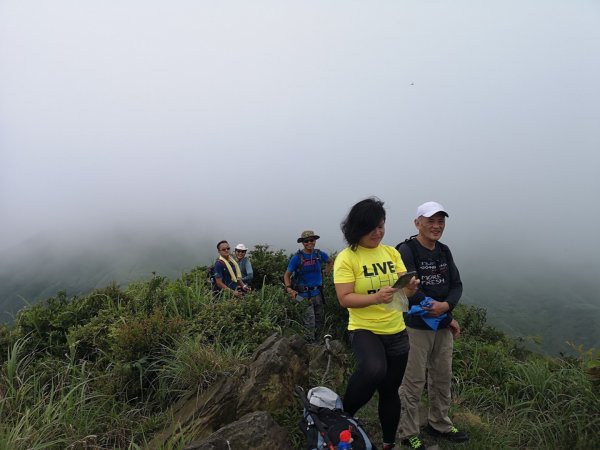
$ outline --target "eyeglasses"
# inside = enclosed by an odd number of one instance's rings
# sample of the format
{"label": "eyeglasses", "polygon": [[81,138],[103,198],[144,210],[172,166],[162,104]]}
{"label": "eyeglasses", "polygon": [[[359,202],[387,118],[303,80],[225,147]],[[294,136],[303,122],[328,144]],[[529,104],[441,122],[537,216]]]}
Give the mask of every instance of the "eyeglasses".
{"label": "eyeglasses", "polygon": [[317,240],[313,239],[307,239],[303,240],[303,243],[313,243]]}
{"label": "eyeglasses", "polygon": [[220,251],[229,251],[230,249],[230,247],[226,247],[228,248],[221,248]]}
{"label": "eyeglasses", "polygon": [[248,251],[244,250],[236,250],[238,249],[234,250],[239,253],[245,253]]}

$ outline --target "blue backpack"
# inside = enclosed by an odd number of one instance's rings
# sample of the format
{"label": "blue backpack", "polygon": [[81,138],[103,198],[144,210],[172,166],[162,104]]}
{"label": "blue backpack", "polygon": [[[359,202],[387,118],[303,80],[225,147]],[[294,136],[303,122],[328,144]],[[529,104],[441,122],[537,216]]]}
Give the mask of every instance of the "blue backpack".
{"label": "blue backpack", "polygon": [[[302,285],[302,270],[306,261],[303,253],[300,249],[296,253],[299,259],[299,263],[297,267],[291,275],[291,282],[293,290],[298,290],[298,287]],[[321,251],[318,249],[314,250],[315,259],[319,265],[322,271],[323,271]]]}

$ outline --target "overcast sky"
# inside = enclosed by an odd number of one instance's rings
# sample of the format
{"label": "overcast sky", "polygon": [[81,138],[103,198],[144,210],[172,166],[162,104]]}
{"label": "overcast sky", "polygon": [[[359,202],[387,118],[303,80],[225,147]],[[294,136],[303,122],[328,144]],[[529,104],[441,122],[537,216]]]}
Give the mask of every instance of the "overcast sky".
{"label": "overcast sky", "polygon": [[412,221],[417,204],[435,199],[451,213],[444,241],[479,251],[486,241],[505,246],[518,241],[518,253],[546,251],[549,258],[564,257],[563,251],[574,250],[572,259],[593,261],[598,250],[600,141],[600,4],[597,0],[385,1],[101,1],[46,1],[0,0],[0,252],[34,236],[65,232],[72,238],[125,226],[146,234],[161,229],[214,240],[293,247],[302,229],[315,229],[323,249],[340,250],[343,244],[339,223],[354,202],[375,194],[387,203],[389,245],[413,233]]}

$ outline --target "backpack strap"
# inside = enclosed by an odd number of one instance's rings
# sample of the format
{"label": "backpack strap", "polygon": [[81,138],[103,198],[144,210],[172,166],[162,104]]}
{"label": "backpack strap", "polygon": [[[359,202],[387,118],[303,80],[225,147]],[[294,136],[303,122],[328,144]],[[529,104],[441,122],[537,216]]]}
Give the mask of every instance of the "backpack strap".
{"label": "backpack strap", "polygon": [[397,244],[395,248],[400,252],[400,247],[404,244],[405,244],[410,248],[411,252],[413,255],[413,259],[415,263],[415,269],[418,274],[418,269],[420,265],[420,262],[418,258],[418,250],[416,242],[416,236],[418,235],[413,235],[406,239],[402,242],[398,244]]}
{"label": "backpack strap", "polygon": [[298,250],[296,254],[298,255],[300,262],[298,267],[296,270],[298,271],[302,269],[305,261],[305,259],[301,250]]}
{"label": "backpack strap", "polygon": [[296,291],[299,283],[299,279],[304,263],[304,258],[302,253],[301,250],[297,250],[296,254],[294,255],[297,255],[299,259],[299,263],[298,265],[292,274],[291,280],[292,288]]}
{"label": "backpack strap", "polygon": [[[404,244],[408,245],[411,250],[415,264],[415,268],[418,274],[419,272],[420,263],[419,254],[417,240],[417,235],[413,235],[397,245],[396,248],[400,252],[400,246]],[[440,247],[441,252],[443,253],[447,261],[450,262],[452,259],[450,251],[448,246],[438,241],[436,242]]]}
{"label": "backpack strap", "polygon": [[410,246],[412,251],[414,244],[413,240],[416,239],[417,235],[413,235],[411,236],[395,246],[396,250],[400,251],[400,249],[401,245],[406,244]]}
{"label": "backpack strap", "polygon": [[[306,260],[302,251],[303,250],[298,250],[296,253],[299,259],[299,264],[294,271],[293,278],[293,285],[298,286],[301,276],[302,270]],[[315,249],[313,254],[317,257],[311,259],[316,259],[322,271],[324,270],[322,263],[322,257],[320,249]]]}

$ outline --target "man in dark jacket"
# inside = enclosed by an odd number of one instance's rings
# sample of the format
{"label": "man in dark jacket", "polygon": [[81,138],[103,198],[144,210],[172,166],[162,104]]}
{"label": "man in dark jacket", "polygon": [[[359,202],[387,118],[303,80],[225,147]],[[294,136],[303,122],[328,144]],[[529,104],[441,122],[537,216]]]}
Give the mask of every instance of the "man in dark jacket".
{"label": "man in dark jacket", "polygon": [[451,398],[451,391],[453,339],[460,334],[459,324],[452,317],[452,311],[457,305],[463,290],[459,272],[448,247],[439,241],[444,231],[447,213],[441,204],[434,202],[426,202],[418,207],[414,222],[419,234],[396,246],[408,271],[416,271],[420,282],[420,290],[408,300],[412,309],[426,310],[429,317],[442,318],[436,331],[420,315],[407,313],[405,319],[410,341],[410,349],[407,366],[400,390],[402,409],[400,424],[400,437],[403,443],[410,448],[425,450],[426,448],[419,435],[419,405],[426,378],[428,382],[429,409],[427,430],[430,434],[447,439],[453,442],[465,442],[469,437],[454,426],[448,415]]}

